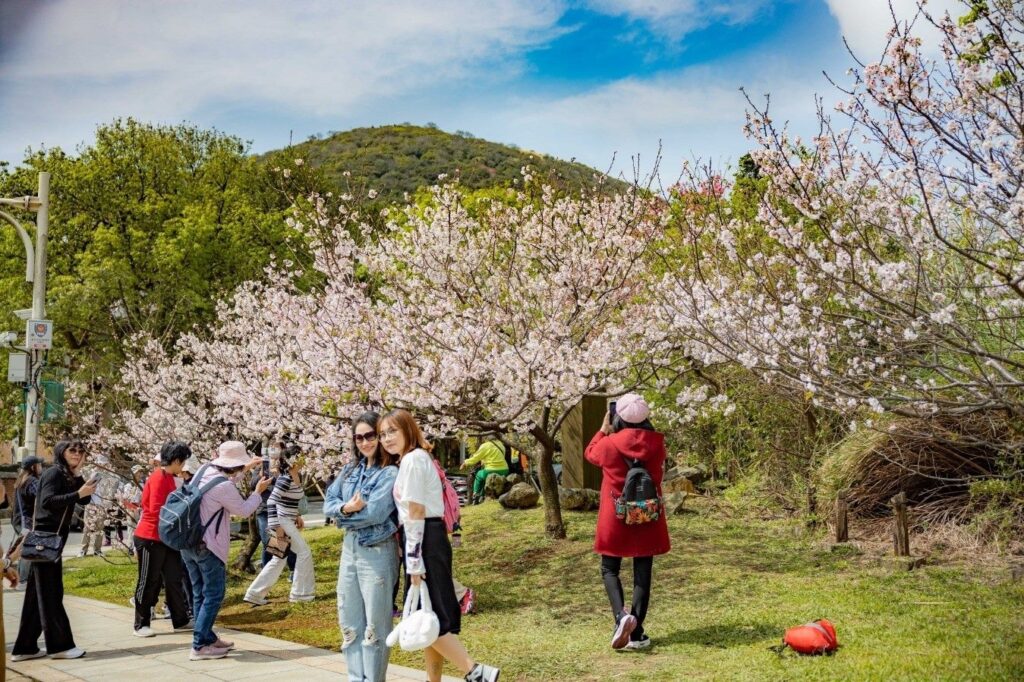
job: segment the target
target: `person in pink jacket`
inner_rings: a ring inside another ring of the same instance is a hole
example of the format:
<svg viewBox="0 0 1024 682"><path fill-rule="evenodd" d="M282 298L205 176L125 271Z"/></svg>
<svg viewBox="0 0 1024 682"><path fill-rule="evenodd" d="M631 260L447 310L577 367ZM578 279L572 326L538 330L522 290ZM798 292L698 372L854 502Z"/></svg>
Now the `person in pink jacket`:
<svg viewBox="0 0 1024 682"><path fill-rule="evenodd" d="M219 445L217 457L201 470L201 479L195 482L197 489L219 477L224 480L203 494L200 504L200 518L206 528L202 544L195 548L182 550L182 556L192 584L194 621L193 638L190 660L215 659L225 657L234 644L219 638L213 631L213 625L224 598L226 582L226 567L229 551L231 515L252 516L262 499L262 494L272 482L268 477L261 478L248 498L244 500L235 485L248 470L261 465L261 457L249 457L243 442L227 441Z"/></svg>
<svg viewBox="0 0 1024 682"><path fill-rule="evenodd" d="M642 397L636 394L625 394L618 399L615 418L606 413L603 426L594 436L586 450L585 457L591 463L601 468L603 473L594 549L601 557L601 572L615 619L615 628L611 643L614 649L645 649L652 644L643 627L649 603L654 556L670 552L670 541L664 513L655 521L630 526L616 516L615 499L621 496L631 460L640 462L648 472L661 496L666 454L663 434L657 432L649 421L650 409ZM619 577L623 557L633 559L633 588L631 610L625 610L623 589Z"/></svg>

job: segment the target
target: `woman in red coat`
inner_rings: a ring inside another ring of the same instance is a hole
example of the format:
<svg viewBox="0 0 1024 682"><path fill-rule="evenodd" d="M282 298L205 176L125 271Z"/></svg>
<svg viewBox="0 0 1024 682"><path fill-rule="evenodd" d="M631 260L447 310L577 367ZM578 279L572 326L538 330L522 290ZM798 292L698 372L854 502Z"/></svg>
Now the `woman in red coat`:
<svg viewBox="0 0 1024 682"><path fill-rule="evenodd" d="M630 525L616 517L614 500L621 495L629 465L626 458L640 461L653 479L660 497L666 454L663 434L656 432L648 419L650 410L643 398L636 394L626 394L617 401L616 416L612 420L607 413L601 430L595 434L585 453L586 459L602 469L603 476L594 550L601 556L601 572L616 623L611 643L614 649L645 649L652 644L643 627L649 603L654 556L666 553L671 549L665 514L653 522ZM631 609L625 610L624 595L619 575L623 557L633 558L633 591Z"/></svg>

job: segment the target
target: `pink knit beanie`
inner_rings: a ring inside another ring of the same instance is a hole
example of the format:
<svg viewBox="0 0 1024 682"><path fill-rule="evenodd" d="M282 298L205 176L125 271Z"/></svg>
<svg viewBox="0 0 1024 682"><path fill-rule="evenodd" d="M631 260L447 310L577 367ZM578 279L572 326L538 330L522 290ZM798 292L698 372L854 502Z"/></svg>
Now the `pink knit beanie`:
<svg viewBox="0 0 1024 682"><path fill-rule="evenodd" d="M650 409L647 403L640 395L633 393L627 393L618 399L616 407L616 414L625 422L631 424L638 424L648 419L650 413Z"/></svg>

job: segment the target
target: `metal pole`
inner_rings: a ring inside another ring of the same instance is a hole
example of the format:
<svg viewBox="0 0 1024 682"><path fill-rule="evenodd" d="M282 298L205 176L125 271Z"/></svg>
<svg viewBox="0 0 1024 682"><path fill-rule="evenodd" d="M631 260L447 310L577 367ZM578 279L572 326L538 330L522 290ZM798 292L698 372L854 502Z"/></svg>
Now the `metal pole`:
<svg viewBox="0 0 1024 682"><path fill-rule="evenodd" d="M39 202L36 218L35 275L33 284L32 319L41 320L45 318L45 304L48 230L49 186L50 176L49 172L40 172L39 177L38 195ZM26 400L24 456L36 456L38 449L38 430L41 419L39 408L40 398L39 391L43 362L43 350L29 350L29 386Z"/></svg>

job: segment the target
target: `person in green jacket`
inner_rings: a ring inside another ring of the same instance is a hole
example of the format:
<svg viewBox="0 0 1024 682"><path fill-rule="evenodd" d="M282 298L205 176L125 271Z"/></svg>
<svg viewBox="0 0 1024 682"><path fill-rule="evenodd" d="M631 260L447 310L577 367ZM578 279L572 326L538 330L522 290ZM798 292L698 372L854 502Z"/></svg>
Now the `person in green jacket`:
<svg viewBox="0 0 1024 682"><path fill-rule="evenodd" d="M485 483L488 476L492 474L507 476L509 472L508 465L505 455L505 446L499 440L493 439L483 443L472 456L463 463L462 468L466 468L474 466L478 463L482 464L482 469L477 472L473 484L473 503L482 501Z"/></svg>

